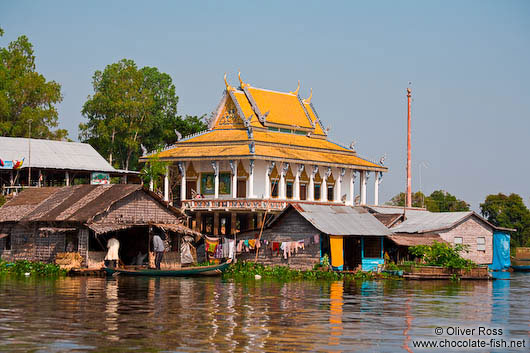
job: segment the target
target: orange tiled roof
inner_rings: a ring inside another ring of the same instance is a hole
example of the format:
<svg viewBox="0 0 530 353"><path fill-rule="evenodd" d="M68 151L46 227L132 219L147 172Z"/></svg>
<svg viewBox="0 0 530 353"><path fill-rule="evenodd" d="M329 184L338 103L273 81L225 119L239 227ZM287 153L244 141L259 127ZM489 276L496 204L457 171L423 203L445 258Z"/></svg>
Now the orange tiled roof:
<svg viewBox="0 0 530 353"><path fill-rule="evenodd" d="M312 129L313 128L307 116L297 95L286 93L273 91L251 87L248 87L248 90L255 101L261 114L269 113L266 120L268 123L285 125L293 127L308 128Z"/></svg>
<svg viewBox="0 0 530 353"><path fill-rule="evenodd" d="M281 159L309 163L328 164L350 166L360 166L381 169L385 168L361 158L352 151L326 140L291 134L276 132L254 132L255 153L250 153L248 136L245 130L227 129L229 130L213 130L187 140L179 142L172 148L160 153L159 157L163 159L210 159L236 157L268 159L266 158Z"/></svg>
<svg viewBox="0 0 530 353"><path fill-rule="evenodd" d="M327 140L326 135L310 102L312 95L303 102L298 95L298 89L294 92L286 93L256 88L240 81L243 88L235 89L227 85L227 90L212 126L211 130L178 142L173 146L159 154L160 158L169 160L188 159L199 159L248 158L285 160L306 163L363 167L385 171L386 168L361 158L353 151ZM275 126L295 130L304 134L278 132L266 130ZM253 132L246 129L244 120L249 119ZM260 121L258 115L267 115L265 122ZM254 154L250 151L253 142ZM307 136L304 132L311 132Z"/></svg>

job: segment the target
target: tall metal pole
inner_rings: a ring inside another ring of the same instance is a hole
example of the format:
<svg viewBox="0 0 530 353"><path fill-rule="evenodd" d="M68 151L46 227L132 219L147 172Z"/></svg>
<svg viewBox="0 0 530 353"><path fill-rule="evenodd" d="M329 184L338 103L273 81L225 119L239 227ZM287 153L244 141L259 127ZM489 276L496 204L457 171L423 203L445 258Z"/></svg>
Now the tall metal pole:
<svg viewBox="0 0 530 353"><path fill-rule="evenodd" d="M408 121L407 144L407 194L406 207L412 207L411 179L411 89L407 88L408 112Z"/></svg>
<svg viewBox="0 0 530 353"><path fill-rule="evenodd" d="M32 119L29 119L28 122L29 126L28 141L28 151L29 149L28 158L28 187L32 186L31 185L31 127Z"/></svg>

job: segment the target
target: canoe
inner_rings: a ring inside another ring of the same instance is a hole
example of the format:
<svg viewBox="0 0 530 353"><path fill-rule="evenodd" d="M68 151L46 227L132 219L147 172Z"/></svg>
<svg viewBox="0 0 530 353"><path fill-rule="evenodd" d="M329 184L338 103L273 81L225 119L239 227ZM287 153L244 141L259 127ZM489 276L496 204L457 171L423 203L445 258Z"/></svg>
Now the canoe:
<svg viewBox="0 0 530 353"><path fill-rule="evenodd" d="M203 276L213 276L220 275L224 272L231 262L230 258L229 260L220 264L207 266L190 267L174 270L139 269L132 270L124 269L117 269L105 267L104 269L107 274L114 276L118 275L129 276L167 276L180 277Z"/></svg>

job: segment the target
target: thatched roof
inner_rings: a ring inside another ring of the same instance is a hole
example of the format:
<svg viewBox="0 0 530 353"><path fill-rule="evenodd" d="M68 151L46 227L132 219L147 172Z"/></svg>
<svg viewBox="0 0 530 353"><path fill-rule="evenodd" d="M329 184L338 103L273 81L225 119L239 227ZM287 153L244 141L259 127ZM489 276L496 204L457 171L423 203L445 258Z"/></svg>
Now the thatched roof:
<svg viewBox="0 0 530 353"><path fill-rule="evenodd" d="M88 223L96 216L106 211L115 203L133 193L142 190L176 214L181 215L180 210L168 205L155 194L143 189L142 185L134 184L114 184L112 185L82 185L63 187L32 188L24 190L16 197L6 203L0 210L0 222L50 222L65 221L77 223Z"/></svg>

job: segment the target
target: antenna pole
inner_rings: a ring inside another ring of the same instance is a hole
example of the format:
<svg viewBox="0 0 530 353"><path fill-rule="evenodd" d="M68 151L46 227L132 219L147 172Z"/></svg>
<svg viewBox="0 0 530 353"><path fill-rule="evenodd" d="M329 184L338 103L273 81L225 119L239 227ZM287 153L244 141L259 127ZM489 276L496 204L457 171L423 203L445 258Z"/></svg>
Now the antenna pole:
<svg viewBox="0 0 530 353"><path fill-rule="evenodd" d="M407 141L407 192L406 207L412 207L411 181L411 89L407 88L408 112L408 118Z"/></svg>

